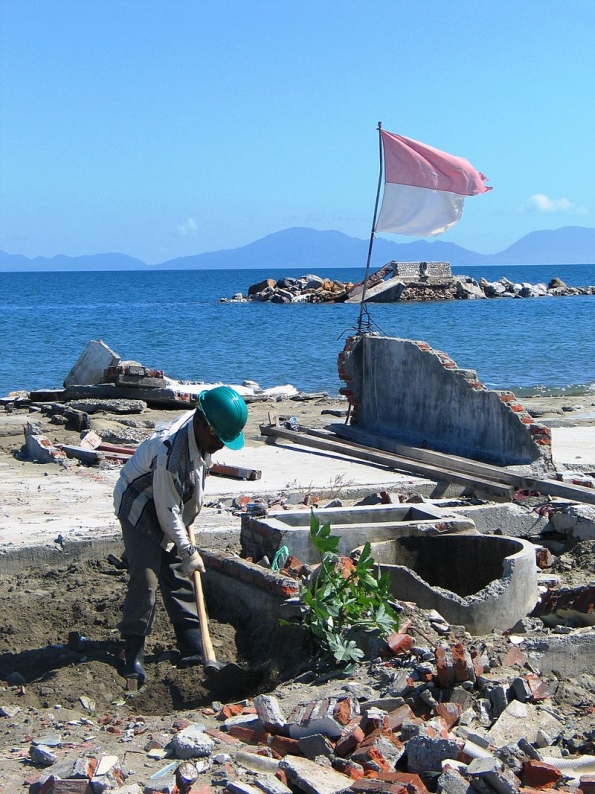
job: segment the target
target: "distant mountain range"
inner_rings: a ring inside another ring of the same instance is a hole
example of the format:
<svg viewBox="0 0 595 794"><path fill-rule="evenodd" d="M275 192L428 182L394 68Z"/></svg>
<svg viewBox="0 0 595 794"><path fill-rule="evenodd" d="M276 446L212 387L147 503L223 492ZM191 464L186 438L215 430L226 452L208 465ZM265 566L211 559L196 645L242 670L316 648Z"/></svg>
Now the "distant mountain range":
<svg viewBox="0 0 595 794"><path fill-rule="evenodd" d="M351 237L336 231L320 231L309 228L296 227L274 233L242 247L205 253L173 259L157 265L149 265L134 257L113 253L73 257L58 255L52 258L38 257L31 259L22 255L0 252L0 272L83 271L222 269L259 269L302 268L306 272L321 272L327 269L342 267L362 267L366 261L369 241ZM401 243L377 238L373 247L372 266L376 268L390 261L446 261L457 267L496 264L595 264L595 228L569 226L558 229L531 232L503 251L487 255L476 253L452 243L437 241L417 241Z"/></svg>

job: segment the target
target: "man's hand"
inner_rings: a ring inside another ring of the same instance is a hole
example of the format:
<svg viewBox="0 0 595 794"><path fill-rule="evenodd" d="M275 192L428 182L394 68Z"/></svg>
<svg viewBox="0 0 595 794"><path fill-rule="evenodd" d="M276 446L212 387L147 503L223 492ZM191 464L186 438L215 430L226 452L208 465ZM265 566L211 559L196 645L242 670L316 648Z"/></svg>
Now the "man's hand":
<svg viewBox="0 0 595 794"><path fill-rule="evenodd" d="M192 553L183 559L180 567L180 571L185 577L192 578L194 572L198 571L205 574L205 567L202 558L196 550Z"/></svg>

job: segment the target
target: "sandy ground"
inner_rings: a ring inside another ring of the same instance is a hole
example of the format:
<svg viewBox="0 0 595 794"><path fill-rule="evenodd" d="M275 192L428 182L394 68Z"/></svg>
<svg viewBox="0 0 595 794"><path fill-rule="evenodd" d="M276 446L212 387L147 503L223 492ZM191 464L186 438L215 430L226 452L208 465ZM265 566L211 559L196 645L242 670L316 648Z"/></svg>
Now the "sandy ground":
<svg viewBox="0 0 595 794"><path fill-rule="evenodd" d="M15 791L33 770L26 757L31 737L59 730L73 753L115 753L146 778L164 763L146 760L142 735L132 748L121 744L116 733L106 733L96 720L126 721L134 714L144 714L153 734L170 727L175 713L206 722L200 709L217 697L205 685L202 669L176 670L174 636L162 608L158 608L153 633L148 643L149 685L131 700L123 699L123 682L118 673L122 652L117 626L126 584L126 573L111 562L98 541L119 536L111 508L111 493L119 468L109 463L101 467L40 465L22 459L23 423L34 418L51 442L77 444L79 435L28 411L0 412L0 613L0 706L20 709L10 720L0 718L0 759L5 770L0 791ZM262 479L252 482L210 477L201 529L229 549L236 546L239 520L221 506L243 494L253 497L259 493L306 494L319 490L329 496L386 489L413 491L422 480L342 458L265 444L258 427L275 411L281 422L293 416L305 427L323 427L342 418L324 411L342 412L347 406L343 401L327 399L302 402L253 403L250 407L244 451L220 453L221 463L262 469ZM563 463L593 471L595 467L595 402L587 399L538 399L524 399L523 404L543 420L562 425L554 428L554 447ZM297 659L291 652L291 641L276 648L254 643L240 628L214 621L211 626L218 657L241 661L289 676ZM178 411L151 411L135 417L100 416L92 419L92 428L118 442L140 440L157 423L172 420ZM577 725L582 718L572 681L559 685L557 706ZM89 559L64 561L61 554L65 542L90 539L97 543L98 555ZM565 562L567 568L583 566L586 579L594 580L592 547L588 554L577 554ZM414 612L415 624L430 642L440 640L420 611ZM11 567L22 547L46 549L45 557L33 554ZM581 683L581 702L595 706L595 692ZM24 685L2 686L1 681L15 671L23 677ZM289 684L293 697L312 695L311 686ZM263 679L259 688L272 685Z"/></svg>

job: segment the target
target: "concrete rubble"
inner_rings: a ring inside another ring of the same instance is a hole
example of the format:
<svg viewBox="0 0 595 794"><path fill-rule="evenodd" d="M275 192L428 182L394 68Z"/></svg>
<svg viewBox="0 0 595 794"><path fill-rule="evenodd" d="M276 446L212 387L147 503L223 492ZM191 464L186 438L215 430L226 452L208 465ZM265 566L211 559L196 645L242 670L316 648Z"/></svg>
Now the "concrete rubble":
<svg viewBox="0 0 595 794"><path fill-rule="evenodd" d="M27 721L29 734L14 738L21 744L11 752L33 768L23 780L31 794L93 794L106 791L177 794L206 794L210 792L293 792L299 794L409 792L479 792L483 794L515 794L555 787L559 791L592 794L595 781L595 717L590 734L580 737L559 718L551 702L553 677L541 676L512 642L505 657L469 640L416 646L391 652L387 643L384 653L350 679L346 673L323 687L309 674L312 698L286 707L293 684L237 703L218 704L168 720L137 716L124 719L108 712L90 718L61 719L60 711L33 716ZM0 708L0 720L13 721L20 709ZM143 774L143 756L155 772ZM591 687L590 707L595 716L595 690Z"/></svg>
<svg viewBox="0 0 595 794"><path fill-rule="evenodd" d="M366 279L365 302L429 301L461 299L530 298L595 294L595 286L568 286L560 278L552 278L548 284L515 283L504 277L494 281L489 281L483 278L479 282L471 277L463 275L452 276L449 262L389 262ZM307 274L298 278L284 277L278 280L269 278L250 286L246 295L239 293L234 294L231 299L221 298L221 302L240 302L251 301L281 303L314 303L337 302L360 303L365 281L355 284L322 277L312 274Z"/></svg>

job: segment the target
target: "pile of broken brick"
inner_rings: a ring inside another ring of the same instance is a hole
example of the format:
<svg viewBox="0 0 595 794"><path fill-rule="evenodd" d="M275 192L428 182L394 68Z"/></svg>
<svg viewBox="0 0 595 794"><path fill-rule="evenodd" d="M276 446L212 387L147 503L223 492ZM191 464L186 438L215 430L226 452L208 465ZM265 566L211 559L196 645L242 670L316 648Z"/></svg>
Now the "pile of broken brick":
<svg viewBox="0 0 595 794"><path fill-rule="evenodd" d="M215 789L226 794L374 794L389 792L400 794L514 794L553 789L578 794L592 794L595 790L595 718L590 737L570 729L556 716L547 681L532 670L520 649L511 643L498 670L496 659L480 648L469 651L460 641L438 643L435 648L415 645L405 626L388 639L385 656L371 663L365 681L345 678L317 699L299 702L284 713L281 703L295 682L271 694L224 706L216 703L200 712L200 721L176 718L167 735L151 732L149 721L137 716L128 722L100 716L99 727L122 742L140 741L148 758L161 759L165 765L140 784L115 755L63 756L39 741L31 742L29 758L45 770L27 778L30 794L93 794L111 790L126 794L207 794ZM312 693L318 682L311 671L302 677Z"/></svg>

